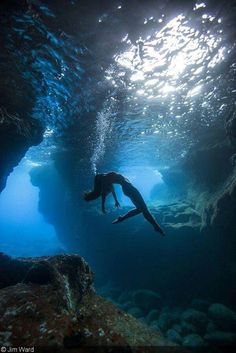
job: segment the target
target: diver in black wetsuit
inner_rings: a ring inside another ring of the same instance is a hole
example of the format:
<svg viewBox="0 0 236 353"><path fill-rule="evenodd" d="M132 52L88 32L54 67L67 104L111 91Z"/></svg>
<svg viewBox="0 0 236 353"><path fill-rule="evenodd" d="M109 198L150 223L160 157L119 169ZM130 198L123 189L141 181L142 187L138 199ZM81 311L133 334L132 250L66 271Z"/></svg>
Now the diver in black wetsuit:
<svg viewBox="0 0 236 353"><path fill-rule="evenodd" d="M130 183L130 181L120 174L114 172L110 172L105 174L96 174L94 181L94 188L92 191L84 193L84 198L87 202L95 199L101 196L102 198L102 209L103 213L106 213L105 206L105 202L106 196L110 193L112 193L115 201L115 206L118 207L120 206L114 189L113 184L120 184L122 188L124 194L130 198L136 208L131 210L125 214L119 217L112 222L113 224L121 222L129 218L142 213L146 220L151 223L155 230L165 236L164 232L149 211L145 202L139 191Z"/></svg>

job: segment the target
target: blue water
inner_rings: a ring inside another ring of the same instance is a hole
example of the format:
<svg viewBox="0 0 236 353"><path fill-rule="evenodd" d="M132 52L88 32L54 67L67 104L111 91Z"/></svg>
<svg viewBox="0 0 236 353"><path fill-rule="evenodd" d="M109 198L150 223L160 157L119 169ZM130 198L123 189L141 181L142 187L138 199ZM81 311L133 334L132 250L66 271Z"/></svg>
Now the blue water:
<svg viewBox="0 0 236 353"><path fill-rule="evenodd" d="M0 247L0 251L13 256L38 256L55 254L61 250L62 250L62 246L58 239L53 226L48 224L44 219L42 214L38 211L39 196L39 192L38 188L33 186L30 180L29 170L32 168L32 165L27 165L27 163L24 159L14 170L9 177L5 189L2 193L0 199L0 232L1 236Z"/></svg>

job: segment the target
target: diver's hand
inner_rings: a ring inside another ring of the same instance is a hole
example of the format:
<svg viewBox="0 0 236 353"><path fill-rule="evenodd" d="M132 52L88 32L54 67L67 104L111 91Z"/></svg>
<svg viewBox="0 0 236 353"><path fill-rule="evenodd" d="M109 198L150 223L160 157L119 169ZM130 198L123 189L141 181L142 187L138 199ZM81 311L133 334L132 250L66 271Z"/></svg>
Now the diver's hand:
<svg viewBox="0 0 236 353"><path fill-rule="evenodd" d="M115 203L115 207L118 208L120 207L120 204L117 200Z"/></svg>

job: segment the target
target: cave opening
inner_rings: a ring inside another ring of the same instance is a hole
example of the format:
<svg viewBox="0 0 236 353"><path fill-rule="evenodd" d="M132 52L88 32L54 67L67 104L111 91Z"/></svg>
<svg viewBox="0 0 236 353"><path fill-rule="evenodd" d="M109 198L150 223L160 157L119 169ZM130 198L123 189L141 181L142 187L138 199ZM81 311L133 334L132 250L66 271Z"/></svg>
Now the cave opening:
<svg viewBox="0 0 236 353"><path fill-rule="evenodd" d="M0 251L12 256L28 257L50 255L62 252L64 248L58 239L53 226L46 222L39 210L39 189L31 184L29 171L38 164L30 162L27 155L26 155L19 164L14 169L8 178L6 186L1 194L0 203L0 230L1 236Z"/></svg>

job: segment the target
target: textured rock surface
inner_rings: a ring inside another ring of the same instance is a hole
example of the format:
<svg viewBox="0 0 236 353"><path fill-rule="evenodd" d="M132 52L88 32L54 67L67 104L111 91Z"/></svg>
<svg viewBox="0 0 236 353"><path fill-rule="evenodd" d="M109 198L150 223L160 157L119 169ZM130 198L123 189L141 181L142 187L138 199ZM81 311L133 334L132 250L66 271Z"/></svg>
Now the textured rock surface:
<svg viewBox="0 0 236 353"><path fill-rule="evenodd" d="M173 329L169 329L166 333L166 337L172 341L177 343L180 344L182 343L182 339L179 333Z"/></svg>
<svg viewBox="0 0 236 353"><path fill-rule="evenodd" d="M8 113L0 107L0 193L5 186L7 178L14 168L24 156L26 152L31 146L39 144L42 140L43 134L43 128L39 122L33 118L29 119L23 118L16 115L12 115Z"/></svg>
<svg viewBox="0 0 236 353"><path fill-rule="evenodd" d="M4 346L30 346L50 347L54 350L70 349L75 348L82 352L85 347L97 346L108 347L117 347L124 346L131 352L133 347L137 347L148 346L169 346L173 353L175 345L131 316L118 309L110 302L95 294L92 284L93 275L89 267L79 255L60 255L49 257L12 259L1 253L0 258L0 281L1 285L0 306L0 344ZM167 353L169 348L164 348Z"/></svg>
<svg viewBox="0 0 236 353"><path fill-rule="evenodd" d="M185 337L184 337L183 341L183 345L189 347L193 348L196 347L203 347L207 345L207 344L202 338L202 337L196 334L192 334Z"/></svg>
<svg viewBox="0 0 236 353"><path fill-rule="evenodd" d="M215 303L210 306L208 311L209 315L217 324L217 325L223 329L231 329L236 330L236 312L228 308L224 305L219 303Z"/></svg>
<svg viewBox="0 0 236 353"><path fill-rule="evenodd" d="M192 326L196 327L199 332L204 332L207 324L208 323L208 319L206 314L194 309L189 309L185 311L184 312L182 315L182 319L188 323L194 325Z"/></svg>

